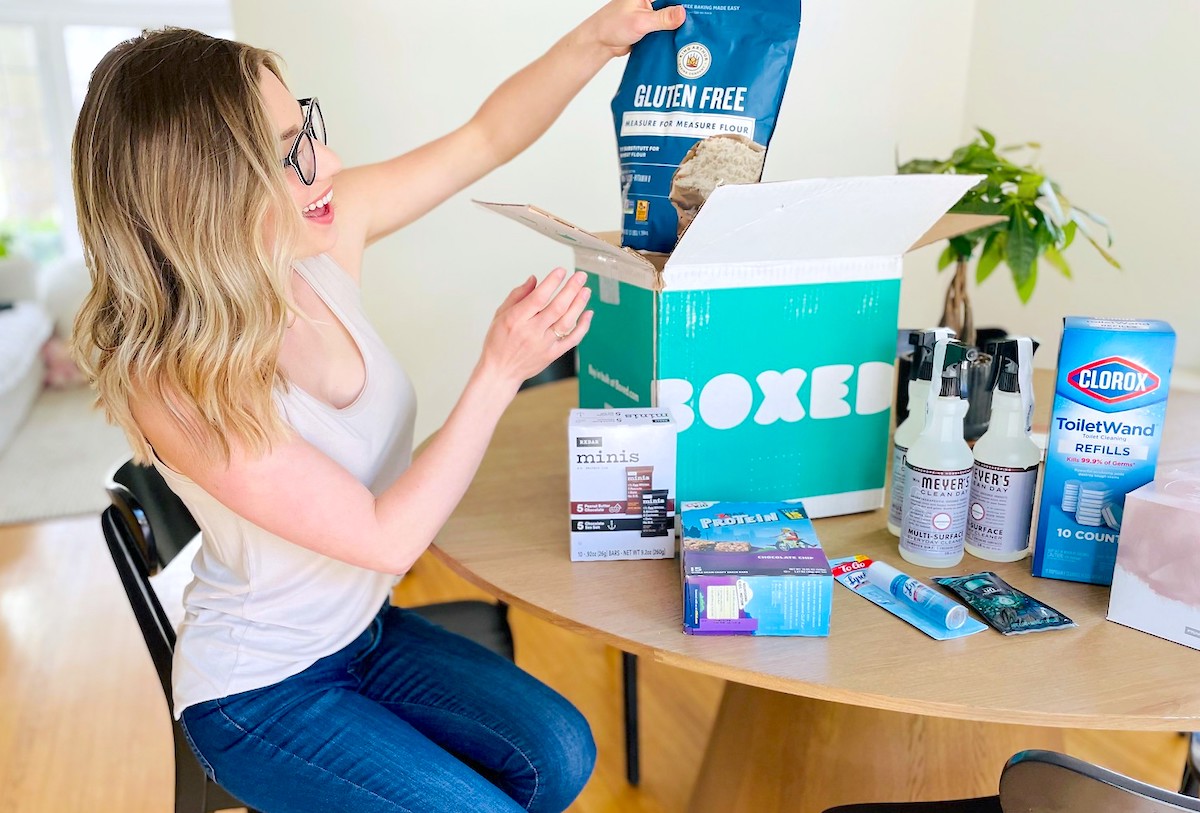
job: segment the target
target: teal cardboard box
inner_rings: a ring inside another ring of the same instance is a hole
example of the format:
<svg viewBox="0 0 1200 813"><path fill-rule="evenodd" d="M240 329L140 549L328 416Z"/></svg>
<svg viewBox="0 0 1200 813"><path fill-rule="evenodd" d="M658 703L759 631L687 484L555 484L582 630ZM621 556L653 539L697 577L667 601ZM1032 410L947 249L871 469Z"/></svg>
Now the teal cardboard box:
<svg viewBox="0 0 1200 813"><path fill-rule="evenodd" d="M574 249L575 267L588 273L595 319L580 348L579 406L586 408L669 408L679 431L677 492L682 500L716 494L729 501L769 501L783 494L803 501L812 517L872 510L883 504L894 374L902 256L909 250L998 220L968 215L943 216L979 178L973 176L907 175L718 186L670 256L643 254L619 247L619 234L595 235L530 205L480 203Z"/></svg>

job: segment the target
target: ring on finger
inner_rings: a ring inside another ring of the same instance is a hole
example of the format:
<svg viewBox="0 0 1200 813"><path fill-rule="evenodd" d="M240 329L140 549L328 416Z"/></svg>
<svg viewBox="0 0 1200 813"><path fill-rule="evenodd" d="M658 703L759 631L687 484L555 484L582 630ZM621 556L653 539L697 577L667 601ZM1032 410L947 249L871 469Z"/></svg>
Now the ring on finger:
<svg viewBox="0 0 1200 813"><path fill-rule="evenodd" d="M569 336L571 331L563 332L555 328L552 328L552 331L555 336L557 340L561 340L565 339Z"/></svg>

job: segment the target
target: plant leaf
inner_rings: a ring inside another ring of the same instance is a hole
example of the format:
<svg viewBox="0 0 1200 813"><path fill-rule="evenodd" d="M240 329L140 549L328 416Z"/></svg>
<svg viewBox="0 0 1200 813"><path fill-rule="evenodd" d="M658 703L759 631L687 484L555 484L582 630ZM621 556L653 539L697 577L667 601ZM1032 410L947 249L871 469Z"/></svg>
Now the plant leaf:
<svg viewBox="0 0 1200 813"><path fill-rule="evenodd" d="M974 197L969 192L960 201L949 210L955 213L976 214L1002 214L1002 205Z"/></svg>
<svg viewBox="0 0 1200 813"><path fill-rule="evenodd" d="M964 235L959 235L949 239L950 248L954 251L956 259L969 260L974 252L975 246L982 240L982 236L978 230Z"/></svg>
<svg viewBox="0 0 1200 813"><path fill-rule="evenodd" d="M1051 180L1046 178L1039 187L1038 191L1040 195L1039 202L1045 206L1056 225L1064 225L1068 220L1060 203L1058 195Z"/></svg>
<svg viewBox="0 0 1200 813"><path fill-rule="evenodd" d="M1059 252L1064 251L1072 244L1075 237L1078 226L1072 219L1063 226L1063 241L1058 247Z"/></svg>
<svg viewBox="0 0 1200 813"><path fill-rule="evenodd" d="M1120 264L1113 255L1108 252L1095 238L1091 233L1078 214L1073 216L1072 222L1077 225L1078 229L1109 264L1118 269L1121 269ZM1075 207L1073 211L1085 214L1083 211ZM1111 243L1111 233L1109 237Z"/></svg>
<svg viewBox="0 0 1200 813"><path fill-rule="evenodd" d="M1031 202L1035 201L1039 194L1040 189L1044 181L1044 176L1036 173L1027 173L1022 174L1017 183L1017 195L1024 200Z"/></svg>
<svg viewBox="0 0 1200 813"><path fill-rule="evenodd" d="M1033 290L1030 278L1034 273L1038 249L1036 234L1030 227L1027 214L1022 206L1016 206L1009 222L1006 259L1023 302L1027 301Z"/></svg>
<svg viewBox="0 0 1200 813"><path fill-rule="evenodd" d="M1075 207L1077 211L1078 211L1099 225L1109 229L1110 223L1102 216L1079 207Z"/></svg>
<svg viewBox="0 0 1200 813"><path fill-rule="evenodd" d="M956 254L952 246L948 245L946 247L939 257L937 264L938 271L941 271L950 266L956 260Z"/></svg>
<svg viewBox="0 0 1200 813"><path fill-rule="evenodd" d="M1065 259L1056 247L1052 245L1045 248L1044 253L1045 259L1061 272L1064 277L1071 279L1072 275L1070 268Z"/></svg>
<svg viewBox="0 0 1200 813"><path fill-rule="evenodd" d="M1048 247L1056 246L1063 238L1062 229L1053 222L1040 207L1035 207L1031 210L1037 223L1035 230L1039 252L1044 250Z"/></svg>
<svg viewBox="0 0 1200 813"><path fill-rule="evenodd" d="M1022 304L1027 304L1031 297L1036 286L1037 278L1037 263L1035 257L1023 279L1016 279L1016 273L1014 269L1014 279L1017 284L1017 292Z"/></svg>
<svg viewBox="0 0 1200 813"><path fill-rule="evenodd" d="M981 127L975 127L983 139L989 150L994 150L996 145L996 140L993 134Z"/></svg>
<svg viewBox="0 0 1200 813"><path fill-rule="evenodd" d="M1003 256L1007 239L1007 233L1003 231L996 231L988 236L976 268L976 283L980 284L987 279L999 264Z"/></svg>
<svg viewBox="0 0 1200 813"><path fill-rule="evenodd" d="M897 167L897 174L939 174L945 171L946 163L932 159L913 159Z"/></svg>
<svg viewBox="0 0 1200 813"><path fill-rule="evenodd" d="M1111 227L1106 219L1099 215L1075 206L1075 211L1081 214L1105 229L1107 241L1107 246L1111 248L1113 241L1113 237Z"/></svg>
<svg viewBox="0 0 1200 813"><path fill-rule="evenodd" d="M1119 262L1114 256L1098 243L1094 237L1085 230L1082 230L1086 239L1092 244L1101 255L1110 265L1119 270L1122 268Z"/></svg>

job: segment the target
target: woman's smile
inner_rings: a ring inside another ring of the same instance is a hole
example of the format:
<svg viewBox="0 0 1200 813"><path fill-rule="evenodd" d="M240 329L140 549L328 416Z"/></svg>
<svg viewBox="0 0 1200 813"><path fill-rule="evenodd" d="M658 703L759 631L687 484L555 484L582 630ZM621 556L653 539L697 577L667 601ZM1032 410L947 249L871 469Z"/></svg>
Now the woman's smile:
<svg viewBox="0 0 1200 813"><path fill-rule="evenodd" d="M331 185L325 193L302 208L302 215L307 221L322 225L326 225L333 222L334 216L334 211L332 206L333 192Z"/></svg>

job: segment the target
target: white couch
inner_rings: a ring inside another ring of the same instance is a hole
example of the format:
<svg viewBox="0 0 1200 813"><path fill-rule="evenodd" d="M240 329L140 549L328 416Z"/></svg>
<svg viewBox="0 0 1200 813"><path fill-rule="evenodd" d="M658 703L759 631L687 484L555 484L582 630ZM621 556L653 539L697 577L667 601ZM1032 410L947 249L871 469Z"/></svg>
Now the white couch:
<svg viewBox="0 0 1200 813"><path fill-rule="evenodd" d="M0 303L12 303L12 307L0 311L0 453L4 450L25 419L42 390L45 371L41 348L55 331L62 337L68 336L74 316L88 288L88 279L81 259L75 258L59 260L41 267L22 257L10 255L0 259Z"/></svg>

